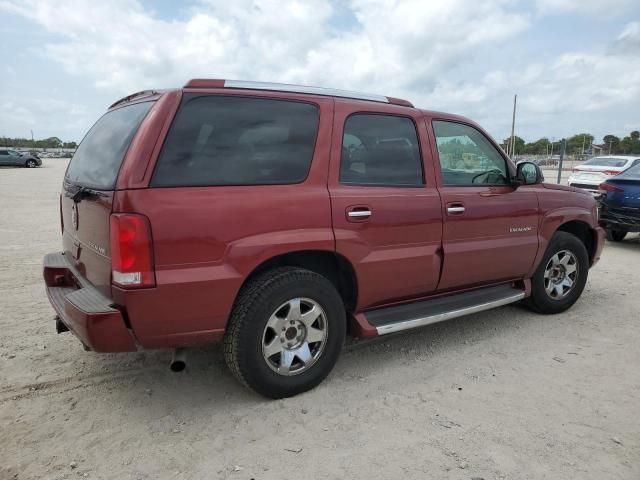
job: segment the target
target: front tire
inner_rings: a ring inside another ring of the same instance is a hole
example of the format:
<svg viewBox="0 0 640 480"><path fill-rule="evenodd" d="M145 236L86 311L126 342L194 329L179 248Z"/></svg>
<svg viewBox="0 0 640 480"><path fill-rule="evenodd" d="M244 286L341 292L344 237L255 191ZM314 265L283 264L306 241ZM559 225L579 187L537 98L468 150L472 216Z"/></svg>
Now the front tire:
<svg viewBox="0 0 640 480"><path fill-rule="evenodd" d="M224 353L227 364L238 380L261 395L271 398L289 397L314 388L329 374L337 360L345 340L346 328L346 313L341 297L331 282L317 273L297 267L281 267L266 272L249 281L242 289L234 305L224 340Z"/></svg>
<svg viewBox="0 0 640 480"><path fill-rule="evenodd" d="M37 163L35 160L31 159L29 159L28 161L27 159L26 165L25 163L26 168L35 168L37 167Z"/></svg>
<svg viewBox="0 0 640 480"><path fill-rule="evenodd" d="M543 258L532 278L531 295L525 303L530 308L538 313L549 314L561 313L570 308L578 299L582 293L587 281L589 266L589 257L586 248L580 239L568 232L556 232L550 242Z"/></svg>
<svg viewBox="0 0 640 480"><path fill-rule="evenodd" d="M626 236L628 232L625 230L617 230L609 229L609 227L606 231L606 236L607 240L616 242L620 242L623 241Z"/></svg>

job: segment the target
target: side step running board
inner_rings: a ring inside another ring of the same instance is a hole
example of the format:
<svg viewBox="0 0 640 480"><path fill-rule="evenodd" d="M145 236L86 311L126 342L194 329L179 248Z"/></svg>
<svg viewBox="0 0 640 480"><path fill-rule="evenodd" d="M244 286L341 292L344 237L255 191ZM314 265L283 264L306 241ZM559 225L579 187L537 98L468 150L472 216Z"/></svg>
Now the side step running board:
<svg viewBox="0 0 640 480"><path fill-rule="evenodd" d="M484 288L458 294L403 305L388 307L376 310L365 312L366 318L371 325L376 328L378 335L384 335L423 326L487 310L519 301L525 297L525 291L515 288L510 284Z"/></svg>

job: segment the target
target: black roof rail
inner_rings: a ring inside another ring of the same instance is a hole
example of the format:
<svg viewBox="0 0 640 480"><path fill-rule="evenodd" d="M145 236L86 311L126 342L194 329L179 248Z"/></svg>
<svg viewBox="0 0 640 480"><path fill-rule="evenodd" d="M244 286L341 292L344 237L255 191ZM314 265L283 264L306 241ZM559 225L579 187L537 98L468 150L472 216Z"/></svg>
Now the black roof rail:
<svg viewBox="0 0 640 480"><path fill-rule="evenodd" d="M116 106L130 101L135 98L145 96L149 96L161 93L161 90L144 90L129 95L124 97L110 105L108 109L114 108Z"/></svg>

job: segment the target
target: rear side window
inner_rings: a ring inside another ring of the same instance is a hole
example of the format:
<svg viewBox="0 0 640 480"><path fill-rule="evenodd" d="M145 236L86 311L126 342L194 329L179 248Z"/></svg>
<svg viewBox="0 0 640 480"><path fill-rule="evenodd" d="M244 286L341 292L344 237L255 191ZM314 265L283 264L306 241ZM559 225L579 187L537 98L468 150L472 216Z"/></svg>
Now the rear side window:
<svg viewBox="0 0 640 480"><path fill-rule="evenodd" d="M347 184L378 186L420 186L424 184L418 139L413 121L405 117L377 114L353 114L345 121L340 170L340 182Z"/></svg>
<svg viewBox="0 0 640 480"><path fill-rule="evenodd" d="M167 136L151 182L154 187L291 184L300 183L307 177L313 156L319 116L318 107L306 103L260 98L213 95L187 95Z"/></svg>
<svg viewBox="0 0 640 480"><path fill-rule="evenodd" d="M102 116L87 133L73 156L66 173L66 180L73 183L101 190L109 190L114 188L120 166L126 151L136 131L154 102L143 102L123 107L109 112Z"/></svg>
<svg viewBox="0 0 640 480"><path fill-rule="evenodd" d="M627 164L628 160L624 159L615 158L609 157L598 157L590 159L582 164L584 166L591 166L614 167L619 167L617 168L623 167Z"/></svg>

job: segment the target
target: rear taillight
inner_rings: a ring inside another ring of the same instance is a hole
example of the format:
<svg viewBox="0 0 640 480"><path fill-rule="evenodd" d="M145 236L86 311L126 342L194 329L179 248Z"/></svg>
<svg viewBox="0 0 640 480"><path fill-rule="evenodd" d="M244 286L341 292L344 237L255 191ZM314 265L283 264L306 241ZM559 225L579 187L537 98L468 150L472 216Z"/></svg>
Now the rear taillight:
<svg viewBox="0 0 640 480"><path fill-rule="evenodd" d="M620 174L618 173L622 173L618 171L605 170L603 173L606 175L610 176L614 176Z"/></svg>
<svg viewBox="0 0 640 480"><path fill-rule="evenodd" d="M145 216L136 214L112 214L110 220L110 239L112 270L112 283L125 287L150 287L155 286L155 278L153 260L151 231L149 221Z"/></svg>
<svg viewBox="0 0 640 480"><path fill-rule="evenodd" d="M624 189L616 185L608 183L604 182L606 183L601 183L599 186L599 190L601 193L612 192L624 192Z"/></svg>

